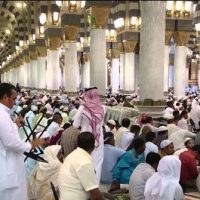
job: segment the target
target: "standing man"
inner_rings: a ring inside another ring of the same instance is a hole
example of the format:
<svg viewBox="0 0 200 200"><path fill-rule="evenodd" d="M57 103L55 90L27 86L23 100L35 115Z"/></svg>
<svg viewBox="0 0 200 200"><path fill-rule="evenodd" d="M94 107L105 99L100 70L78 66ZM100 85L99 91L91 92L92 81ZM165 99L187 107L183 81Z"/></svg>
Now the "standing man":
<svg viewBox="0 0 200 200"><path fill-rule="evenodd" d="M17 95L16 88L12 85L8 83L1 83L0 86L0 161L1 165L0 176L0 200L14 200L18 199L23 200L27 200L27 193L25 172L24 157L23 153L26 151L30 151L31 147L31 143L26 143L21 141L18 133L18 127L20 127L20 118L16 119L15 124L12 120L10 116L10 109L14 106ZM38 141L33 141L32 148L35 148Z"/></svg>

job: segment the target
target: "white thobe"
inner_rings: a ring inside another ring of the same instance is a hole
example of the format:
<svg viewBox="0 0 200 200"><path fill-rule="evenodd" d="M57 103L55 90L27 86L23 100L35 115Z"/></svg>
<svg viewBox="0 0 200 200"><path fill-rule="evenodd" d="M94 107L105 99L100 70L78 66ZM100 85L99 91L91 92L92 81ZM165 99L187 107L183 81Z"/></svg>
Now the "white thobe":
<svg viewBox="0 0 200 200"><path fill-rule="evenodd" d="M192 108L190 112L190 117L193 121L195 125L195 128L198 129L199 129L200 114L200 106L196 104L193 103L193 104Z"/></svg>
<svg viewBox="0 0 200 200"><path fill-rule="evenodd" d="M173 142L175 151L177 150L185 147L184 142L185 144L185 139L186 137L195 138L196 136L197 135L193 133L182 129L180 127L178 131L176 131L169 136L168 139Z"/></svg>
<svg viewBox="0 0 200 200"><path fill-rule="evenodd" d="M30 150L32 146L28 143L21 142L18 132L16 124L14 124L9 115L10 109L0 103L0 159L0 163L1 167L0 172L0 200L28 200L27 192L25 172L24 157L23 153Z"/></svg>

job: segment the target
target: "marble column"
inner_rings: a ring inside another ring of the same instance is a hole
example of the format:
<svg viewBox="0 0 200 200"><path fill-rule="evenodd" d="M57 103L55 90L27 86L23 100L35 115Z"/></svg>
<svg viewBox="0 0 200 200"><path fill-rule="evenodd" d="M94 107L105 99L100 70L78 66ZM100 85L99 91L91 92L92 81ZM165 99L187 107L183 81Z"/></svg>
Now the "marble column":
<svg viewBox="0 0 200 200"><path fill-rule="evenodd" d="M65 90L68 92L77 92L77 90L79 86L79 66L77 60L77 47L76 42L67 42L69 43L65 43L65 59L64 76L64 80Z"/></svg>
<svg viewBox="0 0 200 200"><path fill-rule="evenodd" d="M139 54L135 54L135 70L134 75L135 73L135 90L136 92L139 84L139 61L140 55Z"/></svg>
<svg viewBox="0 0 200 200"><path fill-rule="evenodd" d="M124 71L125 66L124 68L125 62L125 54L124 53L120 53L120 61L119 59L120 63L119 69L120 73L120 90L124 90L125 86L125 69Z"/></svg>
<svg viewBox="0 0 200 200"><path fill-rule="evenodd" d="M141 54L139 74L140 90L140 100L149 99L158 100L164 98L164 94L163 90L164 86L164 56L165 34L165 2L161 1L141 1L141 21L142 21L140 34Z"/></svg>
<svg viewBox="0 0 200 200"><path fill-rule="evenodd" d="M105 29L91 29L90 34L90 78L90 86L97 86L98 90L101 95L105 95L106 91L106 68L107 70L106 61L106 36Z"/></svg>
<svg viewBox="0 0 200 200"><path fill-rule="evenodd" d="M37 88L38 79L37 66L37 60L31 60L30 62L31 74L32 78L31 79L31 87L33 88Z"/></svg>
<svg viewBox="0 0 200 200"><path fill-rule="evenodd" d="M28 63L27 64L27 76L28 74L27 79L28 80L27 83L28 84L27 87L30 88L32 87L32 76L31 72L32 74L31 70L31 66L30 62Z"/></svg>
<svg viewBox="0 0 200 200"><path fill-rule="evenodd" d="M112 62L111 77L111 83L112 91L113 93L117 93L119 89L119 87L120 81L119 83L120 77L118 76L120 76L119 72L119 68L120 64L119 58L114 58L113 60L112 58Z"/></svg>
<svg viewBox="0 0 200 200"><path fill-rule="evenodd" d="M22 76L23 80L23 86L26 87L29 85L27 84L28 78L28 73L27 64L28 63L24 62L23 67L23 78Z"/></svg>
<svg viewBox="0 0 200 200"><path fill-rule="evenodd" d="M37 61L37 65L38 81L38 88L41 89L46 89L46 66L47 58L45 57L38 57Z"/></svg>
<svg viewBox="0 0 200 200"><path fill-rule="evenodd" d="M47 52L47 69L46 74L47 90L59 90L59 88L61 84L61 72L59 64L59 60L60 52L59 50L50 50L50 48Z"/></svg>
<svg viewBox="0 0 200 200"><path fill-rule="evenodd" d="M134 84L135 78L135 53L129 52L130 53L125 53L125 90L128 91L133 91L135 86Z"/></svg>
<svg viewBox="0 0 200 200"><path fill-rule="evenodd" d="M169 81L168 85L169 83L169 88L170 88L174 87L174 66L173 65L169 65Z"/></svg>
<svg viewBox="0 0 200 200"><path fill-rule="evenodd" d="M169 85L168 84L169 80L168 82L169 78L169 46L167 45L165 45L164 60L164 92L168 92Z"/></svg>
<svg viewBox="0 0 200 200"><path fill-rule="evenodd" d="M185 80L188 79L188 69L186 67L187 49L187 47L185 46L176 46L175 58L174 67L174 95L180 97L186 96L185 95L185 88L188 84L189 83Z"/></svg>
<svg viewBox="0 0 200 200"><path fill-rule="evenodd" d="M105 96L106 92L106 86L107 88L106 78L106 73L107 69L106 60L106 32L105 28L107 23L110 12L110 7L104 5L104 1L99 3L103 5L97 6L93 6L93 4L90 8L90 11L94 19L94 20L89 21L91 29L90 34L90 85L93 86L97 86L100 94Z"/></svg>
<svg viewBox="0 0 200 200"><path fill-rule="evenodd" d="M83 68L82 71L82 88L88 88L90 85L90 62L88 58L83 60L85 60L85 61L82 67Z"/></svg>

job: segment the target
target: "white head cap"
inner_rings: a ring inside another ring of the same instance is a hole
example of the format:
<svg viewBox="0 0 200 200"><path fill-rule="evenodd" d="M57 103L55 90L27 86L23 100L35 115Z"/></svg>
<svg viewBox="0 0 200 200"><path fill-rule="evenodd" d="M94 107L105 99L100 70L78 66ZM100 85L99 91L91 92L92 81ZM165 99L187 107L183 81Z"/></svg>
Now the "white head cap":
<svg viewBox="0 0 200 200"><path fill-rule="evenodd" d="M161 126L159 127L157 132L163 131L167 131L168 130L166 126Z"/></svg>
<svg viewBox="0 0 200 200"><path fill-rule="evenodd" d="M34 105L32 105L31 108L32 111L38 111L38 107Z"/></svg>
<svg viewBox="0 0 200 200"><path fill-rule="evenodd" d="M163 140L160 144L161 149L165 148L166 147L172 143L172 141L168 140Z"/></svg>
<svg viewBox="0 0 200 200"><path fill-rule="evenodd" d="M107 123L112 124L110 125L116 126L116 122L113 120L108 120Z"/></svg>

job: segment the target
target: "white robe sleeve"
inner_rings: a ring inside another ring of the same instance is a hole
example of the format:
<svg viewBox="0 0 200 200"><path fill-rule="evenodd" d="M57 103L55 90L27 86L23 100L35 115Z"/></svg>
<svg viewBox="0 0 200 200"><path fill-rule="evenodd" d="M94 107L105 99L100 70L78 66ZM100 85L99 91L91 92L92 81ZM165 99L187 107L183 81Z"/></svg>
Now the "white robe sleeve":
<svg viewBox="0 0 200 200"><path fill-rule="evenodd" d="M81 126L82 116L83 111L84 107L81 105L77 111L73 119L73 125L75 128L79 128Z"/></svg>
<svg viewBox="0 0 200 200"><path fill-rule="evenodd" d="M6 117L1 119L0 128L0 139L4 146L9 150L14 151L18 153L22 153L31 149L31 147L30 143L26 143L21 141L19 135L16 124L12 122L13 121L9 118Z"/></svg>

